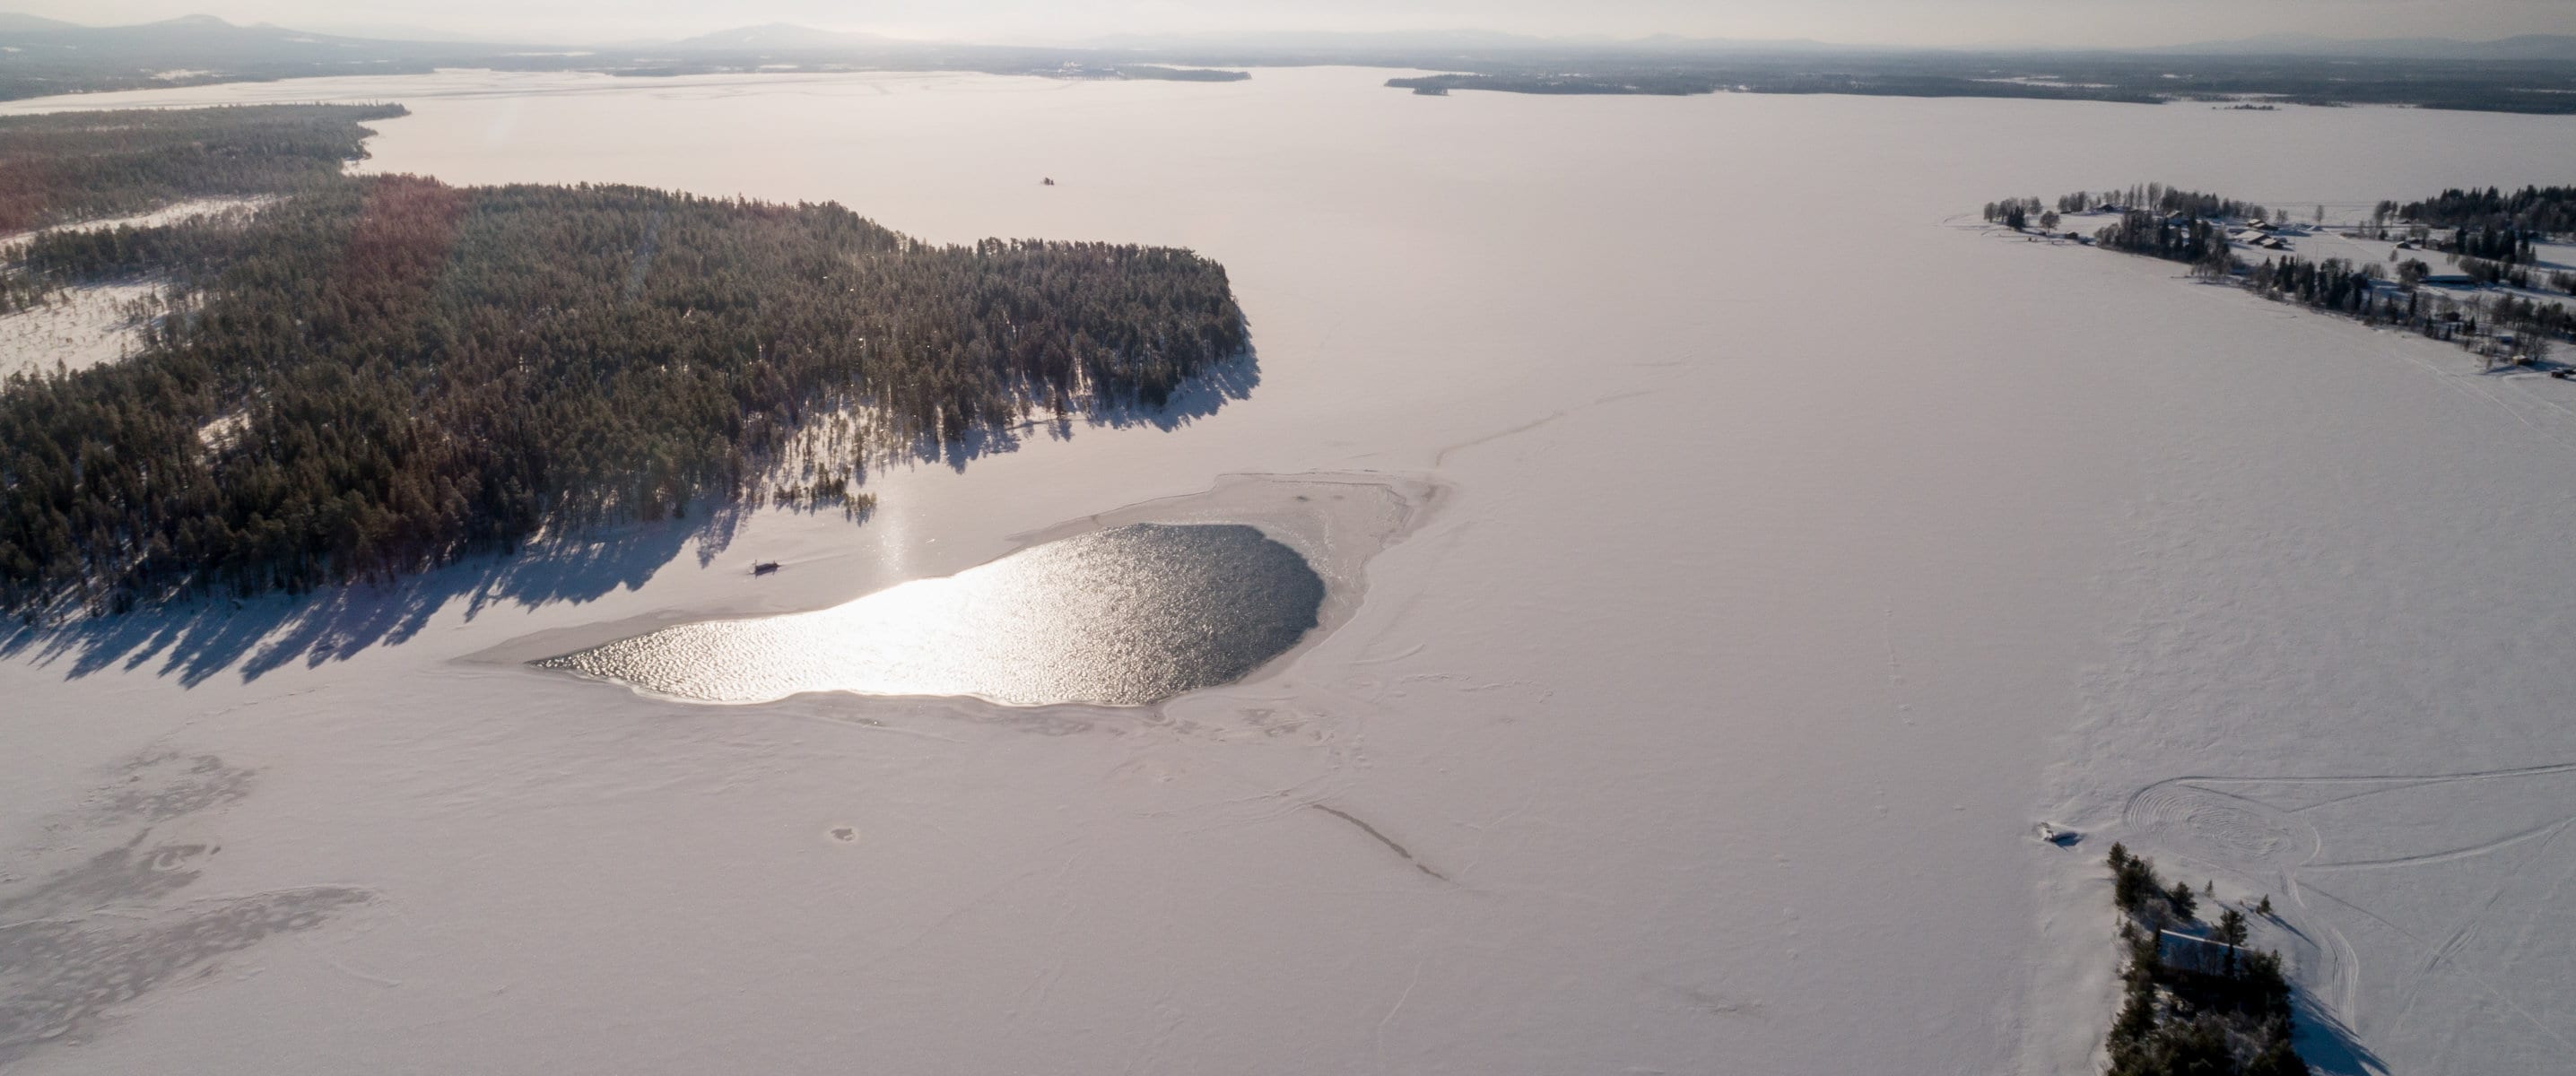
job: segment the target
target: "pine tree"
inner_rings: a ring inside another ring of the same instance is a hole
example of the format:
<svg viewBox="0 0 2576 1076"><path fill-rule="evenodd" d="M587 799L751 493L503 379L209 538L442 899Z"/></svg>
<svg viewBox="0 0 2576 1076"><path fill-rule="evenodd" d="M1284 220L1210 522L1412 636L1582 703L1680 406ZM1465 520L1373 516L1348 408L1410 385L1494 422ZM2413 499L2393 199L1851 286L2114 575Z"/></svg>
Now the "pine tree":
<svg viewBox="0 0 2576 1076"><path fill-rule="evenodd" d="M2156 1029L2158 1018L2153 985L2143 978L2133 978L2127 987L2123 1004L2107 1036L2107 1045L2114 1072L2129 1071L2142 1060L2148 1038Z"/></svg>
<svg viewBox="0 0 2576 1076"><path fill-rule="evenodd" d="M2266 1043L2241 1071L2244 1076L2310 1076L2312 1070L2298 1057L2288 1038L2284 1037Z"/></svg>

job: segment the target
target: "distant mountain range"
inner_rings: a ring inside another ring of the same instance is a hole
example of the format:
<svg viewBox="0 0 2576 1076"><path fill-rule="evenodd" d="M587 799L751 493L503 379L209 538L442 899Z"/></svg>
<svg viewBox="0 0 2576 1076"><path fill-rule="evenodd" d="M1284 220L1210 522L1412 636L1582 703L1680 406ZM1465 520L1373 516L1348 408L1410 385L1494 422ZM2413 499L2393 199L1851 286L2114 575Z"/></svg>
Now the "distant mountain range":
<svg viewBox="0 0 2576 1076"><path fill-rule="evenodd" d="M81 28L78 24L35 16L15 13L0 12L0 32L35 31L76 29Z"/></svg>
<svg viewBox="0 0 2576 1076"><path fill-rule="evenodd" d="M874 34L823 30L787 23L775 23L720 31L674 41L654 43L653 47L677 51L721 51L875 49L909 43L901 39Z"/></svg>
<svg viewBox="0 0 2576 1076"><path fill-rule="evenodd" d="M455 43L331 36L267 25L241 26L204 14L148 23L105 27L94 27L22 15L0 14L0 40L19 49L39 52L77 50L113 58L143 61L174 60L195 64L246 61L259 62L348 60L454 52ZM7 55L6 61L18 61L25 53Z"/></svg>
<svg viewBox="0 0 2576 1076"><path fill-rule="evenodd" d="M1294 32L1109 35L1080 42L1091 48L1186 53L1210 51L1254 55L1504 55L1523 54L1716 55L1754 53L1876 53L1896 50L1881 46L1850 46L1800 39L1720 39L1661 34L1630 38L1590 35L1547 37L1469 29L1375 32Z"/></svg>
<svg viewBox="0 0 2576 1076"><path fill-rule="evenodd" d="M2165 54L2235 56L2279 55L2432 60L2489 60L2576 61L2576 35L2523 35L2487 41L2470 41L2442 38L2400 38L2354 39L2282 34L2137 50Z"/></svg>
<svg viewBox="0 0 2576 1076"><path fill-rule="evenodd" d="M1696 55L1786 54L1982 53L2002 54L2108 52L2163 55L2344 57L2425 60L2523 60L2576 62L2576 35L2525 35L2488 41L2429 38L2354 39L2282 34L2164 46L2117 49L2023 45L1928 48L1845 44L1804 39L1747 39L1694 37L1667 33L1634 38L1598 36L1545 37L1469 29L1427 31L1223 33L1103 36L1082 43L1095 48L1170 51L1218 50L1259 54L1572 53Z"/></svg>

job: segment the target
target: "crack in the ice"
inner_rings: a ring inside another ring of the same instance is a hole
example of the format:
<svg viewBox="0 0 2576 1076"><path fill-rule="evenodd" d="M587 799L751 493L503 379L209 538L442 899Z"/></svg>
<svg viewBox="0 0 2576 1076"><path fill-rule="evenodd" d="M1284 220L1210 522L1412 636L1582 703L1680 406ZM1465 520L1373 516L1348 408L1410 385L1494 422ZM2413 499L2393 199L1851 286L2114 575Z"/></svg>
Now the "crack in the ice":
<svg viewBox="0 0 2576 1076"><path fill-rule="evenodd" d="M1318 802L1306 805L1341 819L1356 827L1389 849L1424 874L1446 883L1456 884L1453 879L1424 863L1405 847L1365 821L1346 812Z"/></svg>
<svg viewBox="0 0 2576 1076"><path fill-rule="evenodd" d="M1452 453L1535 430L1583 410L1625 400L1649 395L1652 390L1635 390L1605 396L1580 405L1563 409L1534 420L1499 431L1450 445L1436 451L1433 462L1434 467L1443 466Z"/></svg>

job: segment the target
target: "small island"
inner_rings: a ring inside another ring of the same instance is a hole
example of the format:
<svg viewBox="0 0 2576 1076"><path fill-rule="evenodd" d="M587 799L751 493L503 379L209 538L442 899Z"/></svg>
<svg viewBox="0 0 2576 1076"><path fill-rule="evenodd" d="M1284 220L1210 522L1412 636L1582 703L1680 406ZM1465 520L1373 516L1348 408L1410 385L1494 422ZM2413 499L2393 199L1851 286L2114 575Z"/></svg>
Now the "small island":
<svg viewBox="0 0 2576 1076"><path fill-rule="evenodd" d="M1628 76L1567 73L1498 74L1452 73L1426 76L1390 78L1384 84L1390 88L1409 89L1418 95L1442 96L1459 89L1550 95L1649 95L1682 96L1716 93L1722 86L1709 78L1669 73L1640 73Z"/></svg>
<svg viewBox="0 0 2576 1076"><path fill-rule="evenodd" d="M2127 956L2121 973L2125 1000L2106 1038L2110 1076L2306 1076L2311 1071L2292 1045L2292 991L2278 954L2249 946L2249 925L2271 915L2268 895L2248 910L2221 906L2213 887L2198 895L2185 882L2166 887L2150 862L2115 843L2107 854L2120 921L2118 935ZM2220 911L2215 923L2202 920L2204 900Z"/></svg>
<svg viewBox="0 0 2576 1076"><path fill-rule="evenodd" d="M2260 205L2156 183L2121 190L2070 193L2048 204L2035 197L2008 198L1984 206L1984 220L2036 240L2083 245L2188 264L2195 278L2244 288L2264 297L2454 344L2481 356L2487 369L2519 367L2576 377L2552 357L2560 345L2576 340L2576 317L2560 297L2576 294L2576 253L2555 241L2576 229L2576 187L2459 190L2411 202L2381 201L2365 219L2330 222L2322 205L2301 222ZM2073 227L2077 219L2108 220L2089 235Z"/></svg>
<svg viewBox="0 0 2576 1076"><path fill-rule="evenodd" d="M265 198L259 209L139 226L41 229L0 251L0 292L13 307L42 305L99 282L148 282L152 312L135 353L112 362L13 374L0 388L0 607L33 623L198 595L286 592L398 575L618 523L686 517L745 502L825 505L864 515L859 483L869 462L1044 417L1160 405L1194 373L1247 354L1248 332L1221 265L1184 249L1019 239L936 246L895 233L835 204L776 204L608 185L456 187L420 175L345 176L341 165L363 156L364 123L404 114L398 106L256 106L191 110L70 113L0 119L0 170L32 178L0 201L0 229L40 228L214 195Z"/></svg>
<svg viewBox="0 0 2576 1076"><path fill-rule="evenodd" d="M1176 67L1148 64L1125 64L1110 68L1112 77L1134 80L1149 80L1216 83L1245 81L1251 78L1251 74L1245 71L1190 67Z"/></svg>

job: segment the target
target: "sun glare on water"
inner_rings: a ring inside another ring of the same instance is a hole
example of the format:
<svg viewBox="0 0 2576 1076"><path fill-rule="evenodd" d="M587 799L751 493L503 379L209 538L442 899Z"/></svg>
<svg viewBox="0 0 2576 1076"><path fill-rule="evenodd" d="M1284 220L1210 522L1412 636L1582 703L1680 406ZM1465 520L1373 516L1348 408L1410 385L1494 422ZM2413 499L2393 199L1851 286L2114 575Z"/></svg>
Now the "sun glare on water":
<svg viewBox="0 0 2576 1076"><path fill-rule="evenodd" d="M1299 554L1249 526L1136 524L1047 543L948 577L914 581L811 613L679 625L535 664L626 683L653 693L702 702L751 703L828 690L873 695L974 696L1009 705L1076 703L1137 706L1243 677L1296 644L1317 622L1325 585Z"/></svg>

